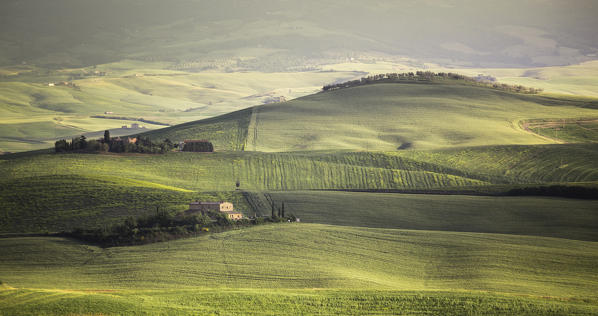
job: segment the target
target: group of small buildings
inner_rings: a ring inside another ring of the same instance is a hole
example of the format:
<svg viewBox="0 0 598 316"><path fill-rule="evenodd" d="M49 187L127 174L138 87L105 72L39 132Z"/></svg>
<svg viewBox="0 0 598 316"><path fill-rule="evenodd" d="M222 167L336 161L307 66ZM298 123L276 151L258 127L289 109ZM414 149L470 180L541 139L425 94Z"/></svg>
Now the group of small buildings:
<svg viewBox="0 0 598 316"><path fill-rule="evenodd" d="M124 125L120 128L125 129L144 129L147 127L141 126L137 123L132 123L130 128L126 125Z"/></svg>
<svg viewBox="0 0 598 316"><path fill-rule="evenodd" d="M78 86L74 83L69 81L63 81L59 82L52 82L48 83L48 87L62 86L71 87L76 87Z"/></svg>
<svg viewBox="0 0 598 316"><path fill-rule="evenodd" d="M196 214L209 215L210 212L220 212L226 215L228 219L235 220L239 220L243 218L243 214L234 210L233 204L229 202L206 202L196 201L189 204L189 209L184 213L187 215L192 215Z"/></svg>
<svg viewBox="0 0 598 316"><path fill-rule="evenodd" d="M286 98L283 96L269 96L263 100L263 104L279 103L286 102Z"/></svg>
<svg viewBox="0 0 598 316"><path fill-rule="evenodd" d="M121 142L121 141L125 144L134 144L137 142L137 138L135 137L116 137L112 139L117 142ZM100 141L103 141L103 139L100 139Z"/></svg>

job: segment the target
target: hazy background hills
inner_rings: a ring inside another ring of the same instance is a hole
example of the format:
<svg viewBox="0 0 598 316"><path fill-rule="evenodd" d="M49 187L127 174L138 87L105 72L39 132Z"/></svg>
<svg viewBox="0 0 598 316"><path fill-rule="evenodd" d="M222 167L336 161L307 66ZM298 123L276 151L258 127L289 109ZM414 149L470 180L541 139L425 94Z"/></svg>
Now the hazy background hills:
<svg viewBox="0 0 598 316"><path fill-rule="evenodd" d="M406 56L442 64L482 67L545 66L570 64L595 59L598 49L598 23L594 14L598 9L598 2L589 0L566 2L555 0L534 0L489 2L469 1L368 1L366 6L362 1L319 1L225 0L221 1L189 0L166 1L148 0L99 1L87 0L4 0L0 5L0 65L26 63L56 67L81 67L133 58L148 61L190 62L208 58L257 57L250 60L237 60L246 70L279 71L308 66L333 59L357 57L362 54L379 53Z"/></svg>

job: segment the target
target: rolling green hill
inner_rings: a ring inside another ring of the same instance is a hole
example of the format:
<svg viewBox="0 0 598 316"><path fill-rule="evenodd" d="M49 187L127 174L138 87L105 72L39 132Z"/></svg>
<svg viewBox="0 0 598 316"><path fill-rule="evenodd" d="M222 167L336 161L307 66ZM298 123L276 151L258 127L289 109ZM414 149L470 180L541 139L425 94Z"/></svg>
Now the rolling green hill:
<svg viewBox="0 0 598 316"><path fill-rule="evenodd" d="M154 140L210 139L215 145L215 153L172 152L160 155L31 152L0 156L0 276L0 314L166 313L171 314L215 313L234 314L362 314L374 311L383 314L594 314L598 311L596 258L598 254L595 199L519 196L501 196L515 189L554 186L597 189L598 185L598 144L591 142L566 143L525 130L530 119L595 118L595 100L519 94L453 81L425 83L374 84L325 92L283 103L255 107L145 133ZM18 234L53 232L81 227L95 228L122 222L125 217L153 214L158 209L173 213L185 210L190 200L229 200L246 215L269 214L271 201L302 219L302 223L272 224L141 246L101 248L71 239L55 237L18 237ZM429 194L373 193L378 191L433 193Z"/></svg>
<svg viewBox="0 0 598 316"><path fill-rule="evenodd" d="M0 151L16 152L51 147L56 139L109 129L115 129L134 122L126 119L102 119L97 116L138 118L172 125L212 117L270 101L276 97L294 98L316 92L326 83L356 78L360 72L320 72L314 71L287 73L232 72L224 73L187 71L170 69L174 63L157 63L126 60L120 62L101 65L94 67L47 70L32 66L23 66L14 70L0 68ZM140 123L150 129L158 129L164 126L145 123ZM48 83L72 82L74 86L48 85ZM129 133L138 133L142 131L130 131Z"/></svg>
<svg viewBox="0 0 598 316"><path fill-rule="evenodd" d="M341 149L350 150L391 151L401 147L420 149L433 149L455 147L518 144L539 144L556 143L552 139L543 138L520 128L519 121L524 119L590 117L598 117L598 110L594 108L583 108L584 104L590 105L596 101L581 102L564 99L548 99L544 97L523 95L453 82L409 84L386 83L366 85L320 93L280 104L255 107L250 124L246 149L262 151L335 150Z"/></svg>
<svg viewBox="0 0 598 316"><path fill-rule="evenodd" d="M595 200L581 200L547 197L497 197L450 195L403 194L323 191L276 191L278 192L255 193L253 199L261 202L267 216L269 211L267 201L271 200L279 207L284 201L286 214L294 214L304 222L357 227L370 227L449 231L512 234L542 236L594 241L598 241L598 217ZM268 197L261 197L262 193Z"/></svg>
<svg viewBox="0 0 598 316"><path fill-rule="evenodd" d="M138 309L143 312L193 313L215 311L237 314L268 313L354 313L374 312L387 313L443 312L454 313L592 314L596 312L595 294L598 289L595 261L598 250L595 243L562 239L486 234L343 227L311 224L277 224L152 245L102 249L59 238L24 238L0 239L0 246L5 253L0 260L0 278L5 286L0 292L0 308L7 313L25 314L32 311L66 314L92 311L106 313Z"/></svg>
<svg viewBox="0 0 598 316"><path fill-rule="evenodd" d="M184 209L187 203L201 192L221 192L221 197L234 198L235 194L225 193L235 190L235 184L238 179L243 190L331 190L346 189L369 190L418 190L426 192L446 192L503 193L513 188L554 184L597 187L598 175L595 165L598 149L597 145L573 144L565 145L484 147L433 151L406 151L386 153L316 152L274 153L234 152L219 152L206 154L188 153L170 153L165 155L61 154L37 154L6 156L0 159L0 171L5 177L0 180L0 215L3 219L0 232L38 232L70 229L77 225L91 226L113 222L133 214L147 214L160 207L174 211ZM592 214L582 212L575 220L583 221ZM464 203L455 205L454 209L476 207L475 203L468 206ZM361 226L359 217L354 217L354 225ZM242 210L248 210L242 202L239 206ZM400 199L393 202L400 206ZM309 214L314 210L304 209ZM501 233L510 230L501 228ZM263 205L267 212L269 205ZM372 223L381 222L376 218Z"/></svg>

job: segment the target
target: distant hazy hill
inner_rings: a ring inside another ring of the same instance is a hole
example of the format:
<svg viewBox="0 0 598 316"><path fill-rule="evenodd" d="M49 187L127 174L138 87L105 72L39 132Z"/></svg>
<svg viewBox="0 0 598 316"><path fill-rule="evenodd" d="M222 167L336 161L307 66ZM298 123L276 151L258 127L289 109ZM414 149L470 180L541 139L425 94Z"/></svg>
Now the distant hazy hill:
<svg viewBox="0 0 598 316"><path fill-rule="evenodd" d="M5 0L0 3L0 64L34 63L38 65L67 66L93 65L128 58L175 61L181 62L181 67L206 67L187 63L207 59L257 57L233 61L249 69L276 70L303 67L321 59L353 57L366 52L376 52L404 55L447 63L484 66L567 64L595 58L598 51L598 23L595 17L598 7L595 1L581 0L570 3L556 0L536 0L490 2L468 1L340 1L289 1L255 0L243 1L225 0L221 1L179 0L174 1L140 0L105 1L93 0Z"/></svg>

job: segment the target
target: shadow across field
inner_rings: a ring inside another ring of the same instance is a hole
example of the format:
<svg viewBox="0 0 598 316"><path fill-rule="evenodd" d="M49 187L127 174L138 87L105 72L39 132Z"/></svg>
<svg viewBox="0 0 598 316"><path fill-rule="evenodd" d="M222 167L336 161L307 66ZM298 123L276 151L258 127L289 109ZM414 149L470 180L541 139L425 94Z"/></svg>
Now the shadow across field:
<svg viewBox="0 0 598 316"><path fill-rule="evenodd" d="M337 225L386 228L515 234L565 238L592 241L598 241L598 214L595 200L583 200L546 197L507 197L443 195L318 191L299 191L297 192L269 192L265 194L278 206L284 202L287 213L299 217L301 221ZM256 201L262 193L253 193Z"/></svg>

